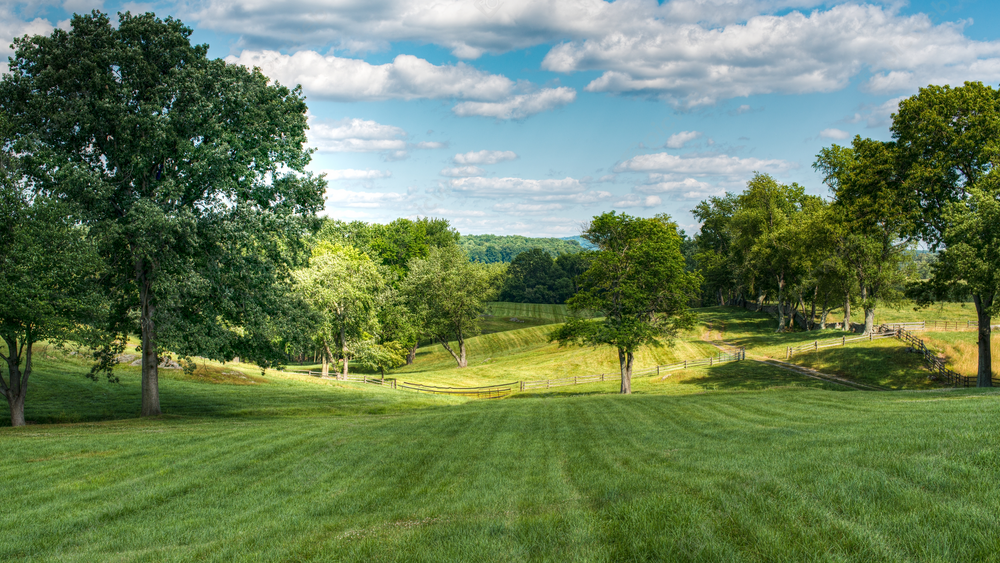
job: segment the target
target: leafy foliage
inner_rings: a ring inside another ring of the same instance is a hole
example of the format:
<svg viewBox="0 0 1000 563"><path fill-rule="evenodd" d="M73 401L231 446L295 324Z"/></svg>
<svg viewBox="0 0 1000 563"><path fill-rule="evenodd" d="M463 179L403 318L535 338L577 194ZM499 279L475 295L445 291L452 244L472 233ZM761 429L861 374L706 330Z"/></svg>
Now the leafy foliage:
<svg viewBox="0 0 1000 563"><path fill-rule="evenodd" d="M698 274L685 271L685 261L681 251L681 241L676 224L663 214L649 220L611 212L595 217L583 236L597 247L588 270L580 278L580 291L569 300L568 304L572 310L588 309L602 312L605 316L599 320L573 319L553 333L552 339L561 343L579 343L596 346L607 345L617 348L622 377L622 393L630 393L632 367L636 350L641 346L662 344L662 340L674 336L680 328L690 326L694 321L687 304L696 297L701 279Z"/></svg>

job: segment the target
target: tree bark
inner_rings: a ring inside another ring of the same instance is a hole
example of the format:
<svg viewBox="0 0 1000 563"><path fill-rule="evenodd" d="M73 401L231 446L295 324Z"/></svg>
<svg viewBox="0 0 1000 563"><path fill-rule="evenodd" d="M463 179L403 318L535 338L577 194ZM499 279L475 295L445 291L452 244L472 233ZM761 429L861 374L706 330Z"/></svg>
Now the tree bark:
<svg viewBox="0 0 1000 563"><path fill-rule="evenodd" d="M988 311L993 304L994 296L973 295L977 311L978 325L978 364L977 387L992 387L991 329L992 318Z"/></svg>
<svg viewBox="0 0 1000 563"><path fill-rule="evenodd" d="M798 298L798 307L799 307L802 320L802 323L801 323L803 330L809 330L809 321L805 317L805 306L803 297L801 291L799 291Z"/></svg>
<svg viewBox="0 0 1000 563"><path fill-rule="evenodd" d="M160 402L158 388L158 358L155 327L153 317L155 310L152 300L153 299L151 283L141 261L136 268L140 291L141 312L140 310L141 346L141 416L156 416L161 414Z"/></svg>
<svg viewBox="0 0 1000 563"><path fill-rule="evenodd" d="M865 321L864 330L863 334L871 334L874 330L874 322L875 308L865 308Z"/></svg>
<svg viewBox="0 0 1000 563"><path fill-rule="evenodd" d="M440 342L445 350L449 352L456 361L459 368L467 367L466 351L465 350L464 341L459 341L459 345L460 355L455 353L445 338L441 337L437 337L439 342Z"/></svg>
<svg viewBox="0 0 1000 563"><path fill-rule="evenodd" d="M820 330L826 330L827 318L829 311L828 305L830 292L829 290L824 293L820 323Z"/></svg>
<svg viewBox="0 0 1000 563"><path fill-rule="evenodd" d="M624 350L619 347L618 352L620 364L621 380L621 394L631 394L631 380L634 357L633 353Z"/></svg>
<svg viewBox="0 0 1000 563"><path fill-rule="evenodd" d="M320 353L322 357L322 364L321 377L325 378L329 376L329 365L332 354L329 347L328 341L324 337L323 344L323 348Z"/></svg>
<svg viewBox="0 0 1000 563"><path fill-rule="evenodd" d="M4 378L0 377L0 386L7 400L10 410L12 427L25 426L24 408L28 379L31 373L32 365L32 344L30 331L26 338L26 343L22 343L25 355L25 367L23 371L20 369L21 351L16 338L4 338L8 349L8 354L3 357L8 366L9 385L3 382Z"/></svg>
<svg viewBox="0 0 1000 563"><path fill-rule="evenodd" d="M410 349L407 355L406 361L406 365L412 365L415 360L415 356L418 348L418 343L415 343Z"/></svg>
<svg viewBox="0 0 1000 563"><path fill-rule="evenodd" d="M777 332L783 332L785 328L785 313L783 308L784 304L784 291L785 283L783 274L777 277L778 287L778 323L779 321Z"/></svg>
<svg viewBox="0 0 1000 563"><path fill-rule="evenodd" d="M348 373L348 365L346 341L346 331L345 322L340 323L340 350L343 363L342 369L342 373L338 378L342 380L346 380Z"/></svg>
<svg viewBox="0 0 1000 563"><path fill-rule="evenodd" d="M851 331L851 316L850 295L850 291L846 289L845 296L844 313L844 317L843 326L844 330Z"/></svg>
<svg viewBox="0 0 1000 563"><path fill-rule="evenodd" d="M813 331L815 328L815 321L817 304L818 292L819 288L817 283L814 289L814 292L812 298L811 312L808 321L808 330Z"/></svg>

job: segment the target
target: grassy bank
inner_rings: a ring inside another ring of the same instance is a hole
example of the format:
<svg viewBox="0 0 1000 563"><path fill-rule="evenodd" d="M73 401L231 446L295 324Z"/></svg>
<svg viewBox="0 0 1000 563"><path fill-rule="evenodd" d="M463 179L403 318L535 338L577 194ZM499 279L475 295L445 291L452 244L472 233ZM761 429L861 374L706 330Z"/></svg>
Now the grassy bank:
<svg viewBox="0 0 1000 563"><path fill-rule="evenodd" d="M474 403L391 416L186 418L0 430L0 473L18 489L9 489L0 518L0 560L72 561L293 560L381 561L670 560L695 561L976 561L995 558L1000 539L1000 489L995 485L1000 459L995 443L1000 396L980 393L881 393L805 391L768 391L671 397L574 397Z"/></svg>

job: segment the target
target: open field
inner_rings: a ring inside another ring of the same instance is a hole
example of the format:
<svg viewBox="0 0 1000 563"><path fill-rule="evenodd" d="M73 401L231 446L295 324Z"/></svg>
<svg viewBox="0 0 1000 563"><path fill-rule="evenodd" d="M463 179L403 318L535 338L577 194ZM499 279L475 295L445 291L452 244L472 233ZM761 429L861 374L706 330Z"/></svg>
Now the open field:
<svg viewBox="0 0 1000 563"><path fill-rule="evenodd" d="M473 402L420 412L346 417L189 417L0 430L0 473L18 488L5 496L0 518L0 560L70 561L291 560L371 561L522 560L974 561L995 559L1000 539L1000 490L997 486L1000 395L980 392L916 393L827 392L802 390L704 394L691 396L575 397Z"/></svg>
<svg viewBox="0 0 1000 563"><path fill-rule="evenodd" d="M585 312L571 313L565 304L544 304L497 302L490 302L487 307L487 314L495 317L506 318L514 317L520 319L530 319L546 321L550 323L562 323L575 316L587 318L592 315Z"/></svg>

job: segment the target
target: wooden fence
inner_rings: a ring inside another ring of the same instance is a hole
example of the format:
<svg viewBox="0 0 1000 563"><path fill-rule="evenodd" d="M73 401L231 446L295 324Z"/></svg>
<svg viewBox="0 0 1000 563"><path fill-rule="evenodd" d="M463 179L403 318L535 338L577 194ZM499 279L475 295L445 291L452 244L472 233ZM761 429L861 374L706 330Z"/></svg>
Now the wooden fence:
<svg viewBox="0 0 1000 563"><path fill-rule="evenodd" d="M478 387L458 387L436 386L410 382L400 382L397 388L421 392L430 393L452 395L456 395L480 399L495 399L507 397L512 393L514 388L518 386L518 382Z"/></svg>
<svg viewBox="0 0 1000 563"><path fill-rule="evenodd" d="M722 353L710 357L684 361L666 365L660 365L640 370L633 370L632 378L657 376L677 370L703 366L711 366L745 359L745 348L740 348L732 353ZM576 385L608 381L620 381L621 377L620 373L585 375L543 380L525 381L520 381L520 391Z"/></svg>
<svg viewBox="0 0 1000 563"><path fill-rule="evenodd" d="M901 328L892 329L892 325L883 325L879 328L884 331L890 331L897 338L911 345L913 349L922 354L924 361L930 369L936 373L939 379L956 387L976 387L979 379L973 376L965 376L947 368L944 360L938 357L927 348L923 340L916 337L911 331ZM994 386L1000 385L1000 379L993 377L992 382Z"/></svg>
<svg viewBox="0 0 1000 563"><path fill-rule="evenodd" d="M397 381L393 378L375 377L364 375L348 375L345 379L335 372L327 376L331 379L336 379L342 381L380 385L396 389L397 387ZM322 372L318 371L308 371L304 372L292 372L318 377L322 377Z"/></svg>
<svg viewBox="0 0 1000 563"><path fill-rule="evenodd" d="M979 324L978 321L938 321L918 321L898 323L885 323L881 326L887 327L891 330L901 329L909 331L922 331L926 330L941 331L956 330L954 331L978 329Z"/></svg>
<svg viewBox="0 0 1000 563"><path fill-rule="evenodd" d="M793 347L786 347L786 359L791 359L795 354L804 352L813 351L826 348L844 346L849 343L864 341L872 341L881 339L894 337L894 334L888 333L873 333L867 335L848 337L845 336L838 339L826 340L822 342L818 341Z"/></svg>

